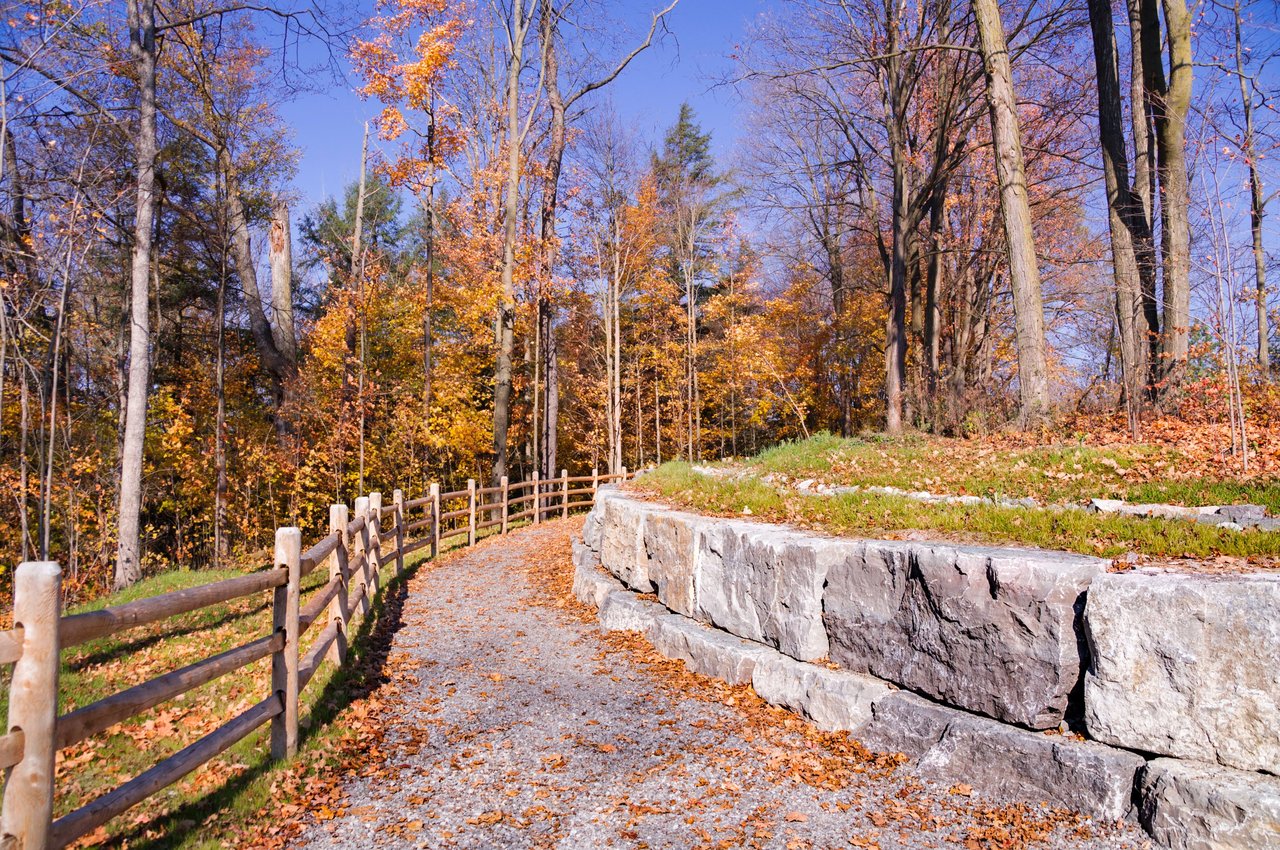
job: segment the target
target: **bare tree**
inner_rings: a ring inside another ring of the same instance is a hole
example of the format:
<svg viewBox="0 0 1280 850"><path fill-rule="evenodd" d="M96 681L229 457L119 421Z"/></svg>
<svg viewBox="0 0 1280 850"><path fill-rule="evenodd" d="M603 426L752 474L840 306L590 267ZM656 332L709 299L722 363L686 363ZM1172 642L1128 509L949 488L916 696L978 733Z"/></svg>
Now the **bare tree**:
<svg viewBox="0 0 1280 850"><path fill-rule="evenodd" d="M492 467L491 485L497 486L508 469L508 433L511 419L512 361L514 350L516 237L521 177L522 146L532 124L532 112L522 127L520 105L520 81L527 38L533 21L534 0L511 0L510 7L501 14L507 49L507 64L504 90L506 169L502 209L503 251L501 266L501 286L496 326L497 350L494 391L493 434L494 457Z"/></svg>
<svg viewBox="0 0 1280 850"><path fill-rule="evenodd" d="M1044 320L1040 277L1036 256L1021 137L1010 62L997 0L972 0L986 69L987 89L997 176L1000 187L1002 213L1009 257L1010 281L1013 294L1019 367L1020 417L1024 426L1036 424L1049 413L1049 405Z"/></svg>
<svg viewBox="0 0 1280 850"><path fill-rule="evenodd" d="M155 210L155 172L157 148L156 108L156 0L127 0L127 12L130 52L138 85L138 122L135 134L137 197L131 270L130 331L127 401L121 459L121 478L119 496L118 547L113 586L121 588L136 582L141 576L141 553L139 529L142 500L142 474L150 373L150 333L149 288L152 258L152 232Z"/></svg>
<svg viewBox="0 0 1280 850"><path fill-rule="evenodd" d="M1160 395L1167 399L1183 381L1189 352L1190 326L1190 254L1189 191L1186 158L1186 123L1191 104L1193 65L1191 41L1191 16L1184 0L1140 0L1141 58L1146 97L1154 124L1161 221L1161 257L1163 273L1162 333L1160 339ZM1162 48L1167 48L1169 69L1165 72ZM1160 12L1163 11L1164 29L1160 28Z"/></svg>
<svg viewBox="0 0 1280 850"><path fill-rule="evenodd" d="M1115 308L1120 337L1120 349L1125 401L1130 430L1135 438L1139 435L1146 359L1141 320L1143 286L1135 243L1145 238L1150 245L1150 234L1143 232L1144 218L1140 200L1130 185L1114 28L1110 0L1088 0L1095 59L1099 113L1099 127L1116 293ZM1147 273L1154 272L1148 264Z"/></svg>
<svg viewBox="0 0 1280 850"><path fill-rule="evenodd" d="M560 59L562 45L561 20L571 1L540 0L540 35L543 67L541 76L549 110L548 144L543 182L539 237L544 280L549 282L556 265L556 224L559 201L559 186L572 110L582 98L607 86L620 76L630 63L651 45L659 27L676 7L678 0L653 13L648 31L639 44L614 65L599 76L574 86L567 94L562 91ZM539 366L547 381L540 439L540 469L544 475L553 475L557 468L559 404L558 372L553 307L545 293L540 291L536 307ZM534 412L535 431L539 413L535 398Z"/></svg>

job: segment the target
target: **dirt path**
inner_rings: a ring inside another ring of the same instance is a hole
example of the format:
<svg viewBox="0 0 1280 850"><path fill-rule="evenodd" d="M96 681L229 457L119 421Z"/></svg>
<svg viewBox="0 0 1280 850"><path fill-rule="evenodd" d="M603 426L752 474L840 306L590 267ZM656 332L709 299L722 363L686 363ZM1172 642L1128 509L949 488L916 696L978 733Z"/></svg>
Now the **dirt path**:
<svg viewBox="0 0 1280 850"><path fill-rule="evenodd" d="M341 806L314 813L299 845L314 848L394 847L725 848L1119 848L1144 846L1140 833L1083 823L1066 813L979 800L965 787L929 788L891 757L873 756L842 734L825 734L756 698L747 687L731 687L693 674L653 653L638 635L602 635L590 613L570 597L569 540L581 521L568 520L517 533L428 565L414 578L388 661L399 681L381 758L346 785Z"/></svg>

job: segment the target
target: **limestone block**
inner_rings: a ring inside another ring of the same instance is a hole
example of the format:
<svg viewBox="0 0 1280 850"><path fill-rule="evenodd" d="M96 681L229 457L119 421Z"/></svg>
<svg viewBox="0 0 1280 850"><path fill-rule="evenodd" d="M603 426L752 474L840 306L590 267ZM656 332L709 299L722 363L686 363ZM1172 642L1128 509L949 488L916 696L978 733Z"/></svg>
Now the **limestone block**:
<svg viewBox="0 0 1280 850"><path fill-rule="evenodd" d="M585 518L582 533L582 541L594 552L599 554L601 550L605 504L608 500L623 496L615 484L600 485L597 491L594 504Z"/></svg>
<svg viewBox="0 0 1280 850"><path fill-rule="evenodd" d="M917 759L915 767L921 775L942 783L967 783L986 795L1065 807L1102 820L1119 820L1130 816L1135 778L1145 759L1131 752L1059 735L1034 732L935 704L914 694L896 692L875 702L872 721L856 734L863 743L875 750L902 752Z"/></svg>
<svg viewBox="0 0 1280 850"><path fill-rule="evenodd" d="M653 511L648 514L643 528L643 547L647 560L646 569L649 580L655 585L658 598L671 610L690 616L695 613L695 561L698 535L712 520L692 514L669 511Z"/></svg>
<svg viewBox="0 0 1280 850"><path fill-rule="evenodd" d="M599 608L608 594L616 590L622 590L621 584L611 576L602 571L595 556L587 546L579 541L575 540L573 546L575 570L572 591L575 597L584 604Z"/></svg>
<svg viewBox="0 0 1280 850"><path fill-rule="evenodd" d="M615 590L605 596L600 606L598 615L603 631L635 631L647 634L653 627L657 619L669 613L664 607L656 603L640 598L634 593L623 590Z"/></svg>
<svg viewBox="0 0 1280 850"><path fill-rule="evenodd" d="M824 604L832 659L851 670L866 672L948 703L1033 729L1058 726L1081 675L1083 646L1076 629L1083 593L1095 577L1105 572L1106 562L1096 558L1040 550L1004 549L909 542L863 541L829 569Z"/></svg>
<svg viewBox="0 0 1280 850"><path fill-rule="evenodd" d="M602 566L627 586L640 592L650 592L654 589L647 570L648 560L644 552L643 539L644 524L647 514L666 509L629 498L619 496L606 499L602 504L603 512L600 554Z"/></svg>
<svg viewBox="0 0 1280 850"><path fill-rule="evenodd" d="M1089 591L1085 625L1091 651L1090 667L1085 679L1085 720L1091 737L1122 747L1280 774L1280 614L1280 575L1197 575L1147 569L1098 577Z"/></svg>
<svg viewBox="0 0 1280 850"><path fill-rule="evenodd" d="M1280 779L1205 763L1172 759L1157 759L1147 765L1140 781L1140 819L1144 827L1160 845L1175 850L1242 850L1280 847Z"/></svg>
<svg viewBox="0 0 1280 850"><path fill-rule="evenodd" d="M571 541L572 561L575 567L575 572L581 572L600 565L598 554L579 539L575 538Z"/></svg>
<svg viewBox="0 0 1280 850"><path fill-rule="evenodd" d="M772 653L770 657L756 665L752 677L752 685L757 694L766 701L799 713L814 722L819 728L829 731L855 731L872 719L872 703L892 692L888 685L872 677L798 661L778 653Z"/></svg>
<svg viewBox="0 0 1280 850"><path fill-rule="evenodd" d="M1242 524L1248 524L1267 517L1266 507L1261 505L1242 504L1218 507L1216 514L1230 521Z"/></svg>
<svg viewBox="0 0 1280 850"><path fill-rule="evenodd" d="M778 654L774 650L709 627L680 615L660 616L647 634L658 652L666 657L683 660L692 671L717 678L732 684L744 684L750 682L756 666L764 659Z"/></svg>
<svg viewBox="0 0 1280 850"><path fill-rule="evenodd" d="M835 541L809 537L779 526L727 520L709 524L699 536L695 575L697 616L740 637L768 644L801 661L827 657L829 647L822 619L822 594L827 571L840 548Z"/></svg>

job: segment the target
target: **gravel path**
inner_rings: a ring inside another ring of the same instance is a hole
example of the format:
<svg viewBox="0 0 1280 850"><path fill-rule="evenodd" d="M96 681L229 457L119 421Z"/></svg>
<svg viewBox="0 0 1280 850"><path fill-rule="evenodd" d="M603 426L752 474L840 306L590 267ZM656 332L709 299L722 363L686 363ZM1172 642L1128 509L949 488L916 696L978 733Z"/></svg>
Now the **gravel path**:
<svg viewBox="0 0 1280 850"><path fill-rule="evenodd" d="M313 814L300 845L315 848L397 847L714 848L1016 848L1138 848L1147 844L1136 831L1085 823L1067 813L980 799L965 786L938 788L919 781L892 757L871 755L845 736L823 733L756 698L747 687L732 687L693 674L653 653L638 635L601 635L591 613L570 598L569 540L581 523L568 519L492 540L423 568L413 579L388 662L398 680L382 754L346 785L341 807Z"/></svg>

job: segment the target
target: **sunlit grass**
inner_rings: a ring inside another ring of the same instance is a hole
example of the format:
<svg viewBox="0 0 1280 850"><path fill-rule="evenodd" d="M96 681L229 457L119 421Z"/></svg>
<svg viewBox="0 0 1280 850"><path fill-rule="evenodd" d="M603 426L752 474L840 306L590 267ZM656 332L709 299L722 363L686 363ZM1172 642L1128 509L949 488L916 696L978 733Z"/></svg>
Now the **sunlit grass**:
<svg viewBox="0 0 1280 850"><path fill-rule="evenodd" d="M904 496L867 493L850 493L833 496L804 495L783 490L754 477L721 478L698 473L686 463L667 463L645 476L638 485L694 511L791 523L843 536L894 537L909 531L933 532L971 542L1022 545L1113 557L1132 552L1161 557L1274 556L1280 553L1280 533L1251 530L1238 532L1186 521L1097 514L1079 510L1037 510L992 505L931 504Z"/></svg>
<svg viewBox="0 0 1280 850"><path fill-rule="evenodd" d="M749 469L797 478L814 478L833 484L886 486L948 494L1031 496L1046 502L1082 502L1092 498L1113 498L1142 503L1159 502L1192 506L1247 503L1264 505L1274 514L1280 514L1280 480L1273 478L1243 479L1186 474L1181 470L1189 464L1175 448L1139 444L1103 448L1073 443L1027 448L992 447L978 441L934 438L915 434L891 439L878 434L848 440L821 433L811 439L783 444L745 462Z"/></svg>

